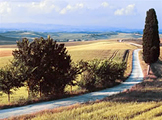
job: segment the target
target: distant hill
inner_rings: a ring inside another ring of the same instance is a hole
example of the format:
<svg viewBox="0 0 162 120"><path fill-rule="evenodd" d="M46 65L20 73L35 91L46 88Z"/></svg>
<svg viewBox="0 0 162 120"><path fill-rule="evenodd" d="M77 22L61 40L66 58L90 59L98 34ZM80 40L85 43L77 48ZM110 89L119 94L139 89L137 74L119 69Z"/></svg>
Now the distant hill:
<svg viewBox="0 0 162 120"><path fill-rule="evenodd" d="M75 41L85 41L94 40L105 39L124 38L132 38L130 39L137 38L141 38L142 36L143 35L139 32L133 32L133 33L117 31L119 32L90 32L86 31L78 32L44 32L26 31L2 31L4 32L0 32L0 44L10 44L8 43L14 44L17 42L15 41L21 40L23 38L27 38L31 41L35 38L41 38L39 37L47 38L48 35L50 35L54 40L62 42Z"/></svg>
<svg viewBox="0 0 162 120"><path fill-rule="evenodd" d="M142 38L143 30L141 29L134 29L118 28L95 26L90 27L86 26L70 26L64 25L44 24L31 24L33 23L28 24L24 23L18 24L13 23L15 24L10 23L12 24L2 24L0 30L0 45L5 44L15 44L16 42L17 41L22 39L23 38L27 38L31 41L35 38L41 38L39 37L47 38L48 35L50 35L54 40L63 42L74 41L87 41L91 40L108 39L117 39L115 38L124 39L124 38L135 39ZM161 33L160 37L162 37L162 30L159 30L159 33Z"/></svg>
<svg viewBox="0 0 162 120"><path fill-rule="evenodd" d="M10 40L8 41L13 41L18 40L16 38L8 37L7 37L0 35L0 40L3 41Z"/></svg>
<svg viewBox="0 0 162 120"><path fill-rule="evenodd" d="M8 37L0 35L0 45L13 44L15 44L18 39L16 38Z"/></svg>

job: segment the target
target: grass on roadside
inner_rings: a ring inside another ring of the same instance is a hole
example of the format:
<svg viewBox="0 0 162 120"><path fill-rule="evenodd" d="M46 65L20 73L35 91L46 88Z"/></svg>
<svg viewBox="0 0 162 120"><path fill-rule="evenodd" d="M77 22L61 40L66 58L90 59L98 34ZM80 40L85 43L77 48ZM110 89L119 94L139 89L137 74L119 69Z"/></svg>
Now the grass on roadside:
<svg viewBox="0 0 162 120"><path fill-rule="evenodd" d="M162 114L162 102L157 103L155 102L139 102L141 103L135 102L124 102L126 103L121 102L101 101L99 102L93 102L86 104L77 105L77 104L72 106L66 107L57 108L52 110L48 110L37 113L30 115L26 115L19 117L11 118L8 120L28 120L26 119L35 120L65 120L63 119L70 120L76 120L80 119L89 120L103 120L101 119L116 120L118 119L123 120L129 120L127 119L136 120L140 120L160 118L160 114Z"/></svg>
<svg viewBox="0 0 162 120"><path fill-rule="evenodd" d="M26 87L22 87L20 88L16 91L12 91L13 93L11 96L11 103L14 104L16 104L13 102L20 102L27 99L28 95L26 88L27 89ZM7 99L7 94L5 94L1 92L0 93L0 106L2 106L8 104Z"/></svg>

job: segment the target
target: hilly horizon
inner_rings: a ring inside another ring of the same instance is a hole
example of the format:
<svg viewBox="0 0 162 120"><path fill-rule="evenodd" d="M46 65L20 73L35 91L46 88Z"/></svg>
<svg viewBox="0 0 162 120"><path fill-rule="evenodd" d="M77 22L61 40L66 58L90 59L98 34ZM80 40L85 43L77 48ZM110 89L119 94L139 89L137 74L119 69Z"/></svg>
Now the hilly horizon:
<svg viewBox="0 0 162 120"><path fill-rule="evenodd" d="M38 38L42 37L46 39L49 34L50 36L50 37L59 42L64 42L81 41L89 41L93 40L108 39L126 39L137 39L142 37L142 34L139 32L129 32L125 33L120 31L110 32L90 32L86 31L82 32L45 32L27 31L22 30L24 31L17 30L17 31L14 30L12 31L9 30L7 31L0 32L0 45L11 44L15 44L16 42L17 41L23 39L21 38L26 38L30 40L31 42L34 38Z"/></svg>
<svg viewBox="0 0 162 120"><path fill-rule="evenodd" d="M83 25L85 26L79 25L70 25L54 24L47 24L31 23L4 23L0 25L0 32L16 30L21 31L28 31L45 32L116 32L116 31L129 33L133 32L137 32L137 31L141 33L143 32L143 29L139 28L140 29L132 29L125 27L112 27L108 26L104 25L106 26L89 25Z"/></svg>

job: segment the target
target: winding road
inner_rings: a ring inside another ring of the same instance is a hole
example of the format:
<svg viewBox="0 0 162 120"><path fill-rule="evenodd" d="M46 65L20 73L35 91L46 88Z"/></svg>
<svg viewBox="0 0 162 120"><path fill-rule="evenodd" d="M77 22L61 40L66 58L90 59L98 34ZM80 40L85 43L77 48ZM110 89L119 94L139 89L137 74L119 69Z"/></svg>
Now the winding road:
<svg viewBox="0 0 162 120"><path fill-rule="evenodd" d="M12 117L10 116L16 116L28 114L40 111L47 109L51 109L56 108L62 106L67 106L72 105L78 103L82 103L90 101L94 101L98 99L99 100L111 95L119 93L125 90L125 89L129 89L136 84L141 83L143 79L143 75L142 70L140 64L138 53L140 49L135 49L133 53L133 63L132 72L129 78L124 82L117 86L103 90L86 94L78 96L62 99L46 102L38 103L30 105L20 107L5 109L0 110L0 119Z"/></svg>

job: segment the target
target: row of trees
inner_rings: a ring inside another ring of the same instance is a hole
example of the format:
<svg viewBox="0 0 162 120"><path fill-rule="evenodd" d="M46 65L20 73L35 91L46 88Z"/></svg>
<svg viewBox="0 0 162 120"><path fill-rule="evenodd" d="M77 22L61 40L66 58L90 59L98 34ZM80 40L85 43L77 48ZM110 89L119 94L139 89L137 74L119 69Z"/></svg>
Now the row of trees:
<svg viewBox="0 0 162 120"><path fill-rule="evenodd" d="M14 58L9 65L1 69L0 70L0 87L2 91L8 95L8 101L10 101L10 95L13 89L15 90L23 86L28 86L28 97L40 94L40 96L58 96L63 95L65 86L68 85L75 85L73 81L74 81L79 74L81 74L82 78L81 82L78 85L85 88L90 91L91 91L99 87L105 87L113 81L118 78L123 76L124 69L120 69L119 64L111 63L108 60L104 61L97 60L86 62L81 61L74 64L71 60L71 58L66 49L64 44L58 44L49 37L47 38L49 39L37 38L32 42L29 42L29 40L25 38L17 42L17 49L12 52ZM95 79L95 85L92 85L92 83ZM90 80L92 82L89 84Z"/></svg>
<svg viewBox="0 0 162 120"><path fill-rule="evenodd" d="M0 70L0 86L1 90L7 94L8 94L8 98L9 102L10 100L11 89L15 89L25 85L29 86L28 87L28 93L30 97L31 95L40 93L40 96L45 95L43 96L56 95L61 95L64 91L65 86L68 84L72 84L72 82L76 77L80 70L76 66L75 68L73 64L71 61L71 57L67 53L67 51L64 45L65 44L58 44L49 37L48 38L47 40L46 40L42 38L37 38L32 42L30 43L28 39L24 38L22 41L18 41L17 44L18 49L14 51L13 50L13 55L14 59L9 66L7 66L4 68Z"/></svg>

